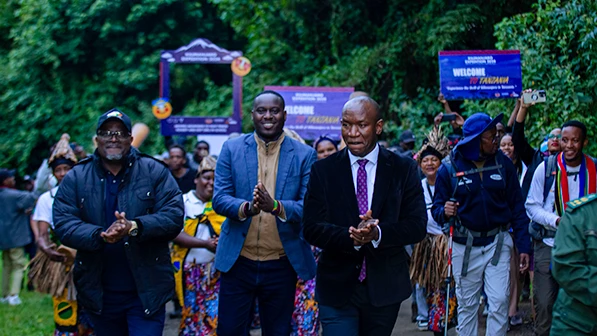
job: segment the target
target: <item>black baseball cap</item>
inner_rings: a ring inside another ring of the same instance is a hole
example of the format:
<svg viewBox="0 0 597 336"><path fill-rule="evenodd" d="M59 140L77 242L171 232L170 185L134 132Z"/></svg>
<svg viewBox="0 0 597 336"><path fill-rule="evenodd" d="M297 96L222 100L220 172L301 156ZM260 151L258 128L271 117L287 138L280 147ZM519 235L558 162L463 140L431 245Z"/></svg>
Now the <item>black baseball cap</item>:
<svg viewBox="0 0 597 336"><path fill-rule="evenodd" d="M7 179L11 177L14 177L16 172L14 169L12 170L4 168L0 168L0 184L4 182Z"/></svg>
<svg viewBox="0 0 597 336"><path fill-rule="evenodd" d="M125 126L130 133L132 129L131 121L129 117L118 109L112 109L102 114L98 120L98 123L96 131L100 129L103 124L107 121L111 119L116 119L121 121Z"/></svg>
<svg viewBox="0 0 597 336"><path fill-rule="evenodd" d="M406 143L410 143L415 141L415 137L412 131L409 130L405 130L400 136L400 141Z"/></svg>

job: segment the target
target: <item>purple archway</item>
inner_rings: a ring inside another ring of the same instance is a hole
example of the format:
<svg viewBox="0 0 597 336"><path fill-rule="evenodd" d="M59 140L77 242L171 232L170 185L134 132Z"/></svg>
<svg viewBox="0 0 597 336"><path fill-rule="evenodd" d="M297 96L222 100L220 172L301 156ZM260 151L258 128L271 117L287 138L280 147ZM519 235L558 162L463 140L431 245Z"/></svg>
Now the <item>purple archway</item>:
<svg viewBox="0 0 597 336"><path fill-rule="evenodd" d="M196 135L200 134L219 135L223 135L241 131L242 91L242 77L232 73L233 85L233 112L231 117L196 117L172 116L161 121L161 129L162 135ZM160 98L169 98L170 94L169 81L169 67L170 63L187 64L231 64L234 59L243 55L242 51L229 51L216 45L207 39L201 38L193 40L190 44L181 47L175 50L166 50L162 51L160 61Z"/></svg>

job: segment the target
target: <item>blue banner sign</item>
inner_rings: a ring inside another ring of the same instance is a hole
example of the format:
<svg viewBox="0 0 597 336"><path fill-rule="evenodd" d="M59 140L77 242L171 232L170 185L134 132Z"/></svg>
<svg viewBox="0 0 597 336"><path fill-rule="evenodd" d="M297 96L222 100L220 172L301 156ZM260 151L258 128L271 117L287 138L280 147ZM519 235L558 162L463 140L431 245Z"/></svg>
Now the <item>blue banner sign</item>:
<svg viewBox="0 0 597 336"><path fill-rule="evenodd" d="M179 135L183 136L204 135L227 135L234 132L241 133L241 124L236 118L230 117L202 117L180 116L172 116L161 121L161 133L165 136Z"/></svg>
<svg viewBox="0 0 597 336"><path fill-rule="evenodd" d="M326 135L331 138L339 141L341 137L341 125L340 120L344 104L348 101L350 96L354 91L354 87L326 87L266 86L264 90L272 90L278 92L285 100L287 116L285 127L295 131L305 140L315 140L322 135Z"/></svg>
<svg viewBox="0 0 597 336"><path fill-rule="evenodd" d="M519 97L522 90L522 82L520 50L478 50L474 51L439 51L440 90L447 100L468 99L490 99L513 98Z"/></svg>

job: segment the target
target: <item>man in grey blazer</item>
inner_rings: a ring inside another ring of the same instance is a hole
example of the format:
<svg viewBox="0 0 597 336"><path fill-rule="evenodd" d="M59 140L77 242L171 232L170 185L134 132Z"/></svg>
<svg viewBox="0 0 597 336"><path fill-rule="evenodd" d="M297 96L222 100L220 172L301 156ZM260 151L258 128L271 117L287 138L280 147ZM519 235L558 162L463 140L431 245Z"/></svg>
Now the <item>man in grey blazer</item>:
<svg viewBox="0 0 597 336"><path fill-rule="evenodd" d="M284 99L275 91L264 91L255 98L251 116L256 132L225 142L216 167L213 203L214 211L228 218L223 224L216 255L216 268L222 272L220 286L218 336L236 336L245 334L249 327L252 304L258 299L262 330L262 335L289 335L294 302L294 296L297 276L305 280L313 278L315 274L315 263L309 244L301 238L301 224L303 209L303 200L306 190L311 166L316 160L316 152L311 148L284 136L283 128L286 117Z"/></svg>

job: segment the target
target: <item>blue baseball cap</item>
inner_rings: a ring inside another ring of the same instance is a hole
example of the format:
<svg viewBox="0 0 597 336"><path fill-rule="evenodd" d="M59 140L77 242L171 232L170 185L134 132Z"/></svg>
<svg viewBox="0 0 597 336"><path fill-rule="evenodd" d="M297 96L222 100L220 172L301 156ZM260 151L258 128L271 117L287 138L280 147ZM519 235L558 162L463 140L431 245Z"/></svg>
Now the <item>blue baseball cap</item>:
<svg viewBox="0 0 597 336"><path fill-rule="evenodd" d="M463 138L458 143L456 147L463 155L467 159L475 160L479 156L480 136L481 134L496 127L497 123L501 122L503 118L503 113L501 113L492 119L488 114L479 112L474 114L467 118L463 126Z"/></svg>

